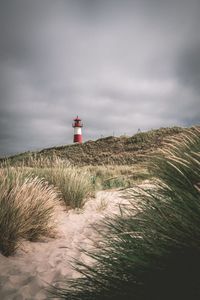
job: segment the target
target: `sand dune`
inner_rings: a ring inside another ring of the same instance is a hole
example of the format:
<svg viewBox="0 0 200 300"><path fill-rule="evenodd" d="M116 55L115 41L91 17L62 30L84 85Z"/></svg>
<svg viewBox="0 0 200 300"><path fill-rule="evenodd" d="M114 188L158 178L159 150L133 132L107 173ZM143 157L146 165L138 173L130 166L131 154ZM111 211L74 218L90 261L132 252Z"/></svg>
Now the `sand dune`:
<svg viewBox="0 0 200 300"><path fill-rule="evenodd" d="M60 281L67 278L80 276L73 269L70 262L74 257L92 264L92 261L77 249L81 247L88 249L93 246L92 240L98 241L97 233L90 225L94 224L108 215L119 212L119 204L126 201L119 191L102 191L97 193L96 198L90 199L85 205L83 211L73 210L66 211L64 207L60 206L56 208L57 236L55 239L47 239L43 241L34 243L24 241L15 255L7 258L0 254L0 300L22 300L35 299L37 300L48 299L48 294L45 288L49 284L53 284L57 286L61 285Z"/></svg>

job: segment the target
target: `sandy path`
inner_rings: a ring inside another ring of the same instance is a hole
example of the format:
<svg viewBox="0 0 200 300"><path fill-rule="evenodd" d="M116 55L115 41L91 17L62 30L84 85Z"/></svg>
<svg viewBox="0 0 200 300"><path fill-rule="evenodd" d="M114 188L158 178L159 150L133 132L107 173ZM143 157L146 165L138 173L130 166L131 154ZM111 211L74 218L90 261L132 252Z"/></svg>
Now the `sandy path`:
<svg viewBox="0 0 200 300"><path fill-rule="evenodd" d="M118 203L122 203L127 200L124 200L119 192L102 191L98 192L95 199L91 199L85 204L84 209L80 212L73 210L66 212L62 206L57 208L57 219L58 237L55 239L49 239L45 242L29 243L31 242L24 242L23 249L18 250L16 254L12 257L6 258L0 254L0 299L3 300L48 299L48 294L44 288L50 284L68 277L76 277L78 274L70 267L70 261L72 257L81 259L85 261L89 259L83 254L81 254L77 247L82 247L86 248L91 247L91 242L90 238L95 238L96 232L90 226L106 216L119 211Z"/></svg>

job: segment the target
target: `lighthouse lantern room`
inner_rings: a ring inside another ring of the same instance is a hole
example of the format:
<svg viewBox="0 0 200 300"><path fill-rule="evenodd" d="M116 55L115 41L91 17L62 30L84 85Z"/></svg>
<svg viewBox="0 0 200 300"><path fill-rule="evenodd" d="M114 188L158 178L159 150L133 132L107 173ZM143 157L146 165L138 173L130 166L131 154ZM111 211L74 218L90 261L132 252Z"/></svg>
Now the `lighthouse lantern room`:
<svg viewBox="0 0 200 300"><path fill-rule="evenodd" d="M82 143L82 129L83 125L80 118L77 116L74 120L74 124L73 122L72 126L74 129L74 137L73 142L76 143Z"/></svg>

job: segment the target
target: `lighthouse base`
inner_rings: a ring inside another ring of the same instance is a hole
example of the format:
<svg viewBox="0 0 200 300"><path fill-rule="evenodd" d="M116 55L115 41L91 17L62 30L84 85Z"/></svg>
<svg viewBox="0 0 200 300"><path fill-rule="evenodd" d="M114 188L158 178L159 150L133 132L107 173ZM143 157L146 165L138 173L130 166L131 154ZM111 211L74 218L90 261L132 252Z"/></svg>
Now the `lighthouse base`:
<svg viewBox="0 0 200 300"><path fill-rule="evenodd" d="M79 134L75 134L74 137L74 143L82 143L82 135Z"/></svg>

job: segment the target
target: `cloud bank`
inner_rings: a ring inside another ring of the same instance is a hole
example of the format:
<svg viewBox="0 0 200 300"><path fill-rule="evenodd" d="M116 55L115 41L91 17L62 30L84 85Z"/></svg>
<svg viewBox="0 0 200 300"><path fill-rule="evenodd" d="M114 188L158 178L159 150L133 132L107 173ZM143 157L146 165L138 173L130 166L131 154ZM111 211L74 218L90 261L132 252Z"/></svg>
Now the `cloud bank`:
<svg viewBox="0 0 200 300"><path fill-rule="evenodd" d="M0 155L7 155L28 150L33 150L51 146L72 143L73 130L71 126L72 120L77 114L82 118L85 125L83 129L84 140L93 139L109 135L134 134L138 128L142 130L174 125L187 126L200 123L200 23L199 19L200 0L170 0L166 1L150 0L99 1L95 0L18 0L12 1L0 0Z"/></svg>

